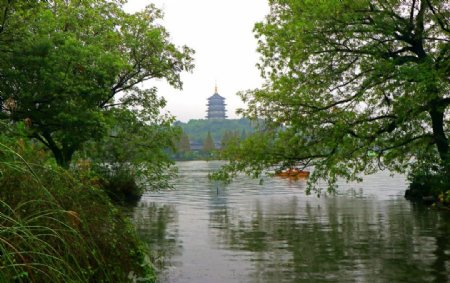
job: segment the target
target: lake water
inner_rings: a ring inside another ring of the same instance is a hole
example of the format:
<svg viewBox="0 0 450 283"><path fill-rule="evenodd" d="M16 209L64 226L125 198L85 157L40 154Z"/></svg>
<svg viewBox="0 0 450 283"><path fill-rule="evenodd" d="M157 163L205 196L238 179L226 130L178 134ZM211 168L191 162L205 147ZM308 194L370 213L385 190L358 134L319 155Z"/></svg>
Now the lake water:
<svg viewBox="0 0 450 283"><path fill-rule="evenodd" d="M335 195L321 196L305 195L305 181L291 181L279 178L264 178L262 184L257 180L241 177L226 187L208 181L207 174L220 166L221 162L178 162L179 171L174 190L146 193L134 211L133 218L140 236L150 247L152 251L150 256L159 271L159 282L217 283L222 282L443 282L450 282L450 213L411 204L403 198L406 182L403 176L390 177L388 173L382 172L365 178L362 184L342 184Z"/></svg>

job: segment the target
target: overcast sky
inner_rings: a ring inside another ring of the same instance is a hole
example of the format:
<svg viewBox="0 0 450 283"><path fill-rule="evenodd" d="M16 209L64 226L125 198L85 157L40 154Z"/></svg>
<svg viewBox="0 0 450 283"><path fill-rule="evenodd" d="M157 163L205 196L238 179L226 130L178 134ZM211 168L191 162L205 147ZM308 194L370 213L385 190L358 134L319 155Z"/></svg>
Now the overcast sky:
<svg viewBox="0 0 450 283"><path fill-rule="evenodd" d="M231 118L237 118L235 110L243 105L236 93L242 90L257 88L263 83L255 66L259 56L256 50L256 42L252 30L255 22L262 20L269 10L267 0L129 0L125 8L129 12L137 11L143 9L147 4L153 3L165 13L163 24L171 35L171 41L180 46L187 45L195 50L195 68L192 74L186 72L181 76L185 87L180 91L172 88L165 83L161 82L156 83L160 95L164 96L168 102L166 109L180 120L185 122L191 119L203 119L206 114L206 108L207 98L214 93L214 88L216 81L219 94L226 98L227 108L227 115Z"/></svg>

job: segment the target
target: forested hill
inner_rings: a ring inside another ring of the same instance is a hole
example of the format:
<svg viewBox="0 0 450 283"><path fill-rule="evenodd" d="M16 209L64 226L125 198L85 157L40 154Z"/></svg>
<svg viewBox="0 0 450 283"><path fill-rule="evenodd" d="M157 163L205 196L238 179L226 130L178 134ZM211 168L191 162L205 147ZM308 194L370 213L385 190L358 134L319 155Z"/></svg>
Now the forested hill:
<svg viewBox="0 0 450 283"><path fill-rule="evenodd" d="M190 120L189 122L185 123L177 121L174 125L180 126L185 134L187 134L191 142L202 143L206 138L209 131L212 137L216 142L221 140L225 134L225 133L229 132L237 134L244 136L254 131L254 126L250 120L243 118L241 119L210 120L202 119Z"/></svg>

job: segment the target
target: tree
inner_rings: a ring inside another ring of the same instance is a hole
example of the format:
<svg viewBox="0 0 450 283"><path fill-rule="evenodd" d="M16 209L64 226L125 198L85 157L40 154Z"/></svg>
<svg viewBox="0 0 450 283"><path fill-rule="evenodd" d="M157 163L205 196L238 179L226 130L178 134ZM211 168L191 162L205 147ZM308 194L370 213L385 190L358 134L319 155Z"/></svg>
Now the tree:
<svg viewBox="0 0 450 283"><path fill-rule="evenodd" d="M161 12L151 5L141 12L127 15L122 9L122 0L107 1L103 0L69 1L58 0L38 2L28 10L17 4L22 1L7 1L7 5L13 7L1 26L0 42L7 42L6 46L0 50L0 96L2 101L14 101L14 107L5 108L4 102L0 118L16 121L26 121L29 126L28 136L41 142L52 152L58 164L68 168L74 153L90 140L99 140L107 133L108 111L119 105L132 105L136 108L155 97L155 89L141 90L137 86L141 83L153 78L165 78L173 87L181 88L180 72L192 70L192 50L186 47L179 48L170 42L168 33L156 21L161 18ZM156 102L150 110L159 113L159 106Z"/></svg>
<svg viewBox="0 0 450 283"><path fill-rule="evenodd" d="M247 131L246 133L245 129L241 131L240 138L241 140L245 140L247 136Z"/></svg>
<svg viewBox="0 0 450 283"><path fill-rule="evenodd" d="M139 103L142 107L131 110L132 106L127 104L111 109L107 114L107 134L102 139L86 143L83 147L82 158L88 158L92 161L94 169L102 176L109 180L128 179L129 183L135 183L136 195L140 195L148 188L159 189L165 187L169 187L168 180L173 176L171 167L173 163L166 150L175 148L174 137L179 138L180 132L178 128L173 126L174 118L166 115L162 115L154 109L159 109L165 106L165 100L155 96Z"/></svg>
<svg viewBox="0 0 450 283"><path fill-rule="evenodd" d="M227 130L222 137L221 142L221 147L222 149L226 147L229 142L232 138L233 135L231 131Z"/></svg>
<svg viewBox="0 0 450 283"><path fill-rule="evenodd" d="M237 152L229 152L229 156L234 162L228 166L228 172L252 168L251 172L259 172L269 166L287 166L300 163L314 166L314 173L310 179L310 186L320 178L327 179L332 186L339 175L348 180L358 179L357 173L372 173L381 168L388 168L395 171L416 173L420 171L426 171L443 176L450 176L449 130L450 78L450 9L448 1L430 0L360 0L356 1L344 0L316 1L294 0L272 0L270 13L263 22L257 23L255 27L262 59L259 68L266 81L263 88L241 93L243 100L248 103L248 110L242 112L248 117L265 119L265 131L247 140Z"/></svg>
<svg viewBox="0 0 450 283"><path fill-rule="evenodd" d="M243 141L243 134L245 134L245 130L244 129L240 135L238 131L226 131L221 140L221 148L222 150L226 148L231 146L231 144L239 144L242 139Z"/></svg>
<svg viewBox="0 0 450 283"><path fill-rule="evenodd" d="M183 132L181 136L180 143L179 141L178 151L182 153L186 153L191 151L189 136L185 133Z"/></svg>
<svg viewBox="0 0 450 283"><path fill-rule="evenodd" d="M211 133L212 132L208 131L208 134L203 144L203 150L206 152L210 152L214 150L215 150L215 146L214 141L212 138Z"/></svg>
<svg viewBox="0 0 450 283"><path fill-rule="evenodd" d="M221 140L224 135L227 131L231 132L236 131L240 131L253 132L253 125L249 119L241 118L243 119L227 119L221 120L209 119L189 120L189 122L185 123L177 121L176 125L181 127L184 132L188 134L192 141L197 142L202 142L206 137L209 130L211 135L214 140Z"/></svg>

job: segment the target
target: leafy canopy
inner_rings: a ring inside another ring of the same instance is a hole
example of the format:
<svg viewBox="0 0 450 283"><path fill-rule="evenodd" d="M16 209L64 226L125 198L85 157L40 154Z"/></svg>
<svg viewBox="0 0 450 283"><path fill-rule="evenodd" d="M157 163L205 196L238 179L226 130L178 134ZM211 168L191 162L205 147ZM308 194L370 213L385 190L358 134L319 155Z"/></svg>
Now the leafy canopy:
<svg viewBox="0 0 450 283"><path fill-rule="evenodd" d="M450 176L449 136L450 74L450 5L447 1L431 0L360 0L356 1L344 0L319 1L297 0L270 0L271 11L264 21L254 26L261 56L259 67L266 82L263 88L240 93L249 108L243 112L246 117L265 120L265 130L250 138L238 148L228 152L228 157L232 161L225 172L234 174L237 170L258 173L270 166L286 167L301 164L314 166L314 173L310 179L310 189L319 178L327 179L332 186L339 175L350 181L357 179L358 172L370 173L386 168L400 172L426 170Z"/></svg>
<svg viewBox="0 0 450 283"><path fill-rule="evenodd" d="M174 118L168 115L160 115L159 111L154 110L165 107L165 100L157 97L155 89L152 95L149 95L145 101L139 101L139 108L134 105L125 104L111 109L108 113L108 134L100 140L87 142L80 153L81 157L88 157L94 164L93 169L101 176L107 180L126 174L134 180L141 193L146 189L157 189L170 187L169 181L175 172L171 167L173 163L166 150L174 147L174 137L180 137L180 129L173 126Z"/></svg>
<svg viewBox="0 0 450 283"><path fill-rule="evenodd" d="M1 118L16 121L25 121L28 126L28 136L41 142L53 153L58 164L68 167L74 153L87 141L101 139L107 132L108 112L117 105L130 104L140 107L155 96L153 90L140 90L136 87L141 83L154 78L164 78L175 87L181 88L180 72L192 70L192 50L186 47L177 47L169 41L169 33L157 22L161 17L161 11L150 5L144 11L133 14L127 14L122 10L123 0L107 1L103 0L69 1L62 0L46 1L13 1L1 1L0 11L2 15L0 30L0 92ZM159 106L156 102L149 111L159 113Z"/></svg>

